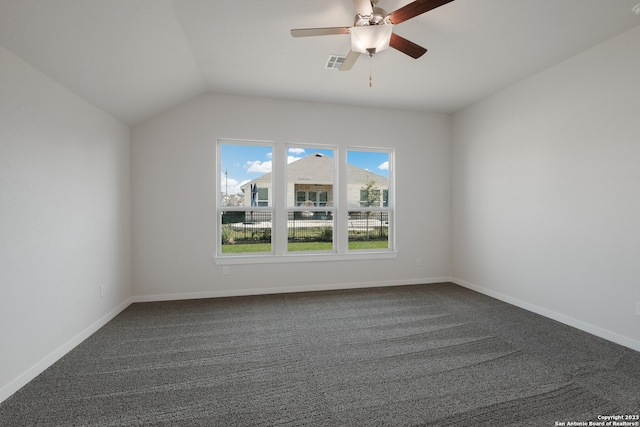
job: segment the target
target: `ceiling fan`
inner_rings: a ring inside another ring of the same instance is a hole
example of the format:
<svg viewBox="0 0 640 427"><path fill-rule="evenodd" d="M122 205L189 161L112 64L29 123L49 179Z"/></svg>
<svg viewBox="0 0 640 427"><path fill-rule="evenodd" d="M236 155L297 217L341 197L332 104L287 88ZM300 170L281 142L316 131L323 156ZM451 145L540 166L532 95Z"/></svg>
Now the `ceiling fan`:
<svg viewBox="0 0 640 427"><path fill-rule="evenodd" d="M290 34L294 37L300 37L347 34L351 35L351 50L340 67L340 71L350 70L362 52L371 55L391 47L416 59L423 55L428 50L392 32L393 26L441 6L454 0L416 0L388 14L385 10L375 6L379 0L353 0L354 7L356 12L354 25L350 27L336 27L292 29Z"/></svg>

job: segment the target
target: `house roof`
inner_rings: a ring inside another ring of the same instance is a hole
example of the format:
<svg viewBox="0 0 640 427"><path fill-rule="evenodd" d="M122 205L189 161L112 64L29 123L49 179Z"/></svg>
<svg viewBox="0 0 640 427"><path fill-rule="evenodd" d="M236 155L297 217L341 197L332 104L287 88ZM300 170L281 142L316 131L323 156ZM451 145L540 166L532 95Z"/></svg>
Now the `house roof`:
<svg viewBox="0 0 640 427"><path fill-rule="evenodd" d="M394 27L395 33L429 49L427 53L417 61L391 48L377 54L370 60L363 54L350 72L342 72L324 69L330 54L348 54L351 42L348 35L296 38L290 36L291 28L352 26L355 12L351 0L304 1L296 0L191 1L183 0L0 0L0 44L68 89L130 126L194 97L211 91L274 98L451 113L640 24L640 18L631 11L640 0L456 0ZM377 5L392 12L411 0L380 0ZM369 74L373 79L373 87L369 87Z"/></svg>
<svg viewBox="0 0 640 427"><path fill-rule="evenodd" d="M288 177L288 181L298 184L333 184L334 180L334 158L317 153L314 153L288 164L287 169ZM348 183L356 183L358 184L372 180L379 184L385 185L387 182L387 178L383 176L350 164L349 163L347 175ZM270 182L273 177L271 172L258 177L242 186L243 189L255 183L260 187L260 183Z"/></svg>

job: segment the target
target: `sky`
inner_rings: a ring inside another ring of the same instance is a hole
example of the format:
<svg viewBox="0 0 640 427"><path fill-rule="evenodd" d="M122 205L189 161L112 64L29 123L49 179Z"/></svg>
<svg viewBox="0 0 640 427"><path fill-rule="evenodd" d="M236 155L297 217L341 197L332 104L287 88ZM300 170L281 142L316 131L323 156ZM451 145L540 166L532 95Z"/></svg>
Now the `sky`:
<svg viewBox="0 0 640 427"><path fill-rule="evenodd" d="M250 181L270 172L272 168L272 145L221 144L220 148L221 166L221 192L231 194L241 193L240 187ZM388 153L384 152L363 151L348 151L347 158L349 163L383 176L388 177ZM322 148L304 146L306 147L288 147L287 162L290 163L315 153L320 153L326 156L333 157L333 151Z"/></svg>

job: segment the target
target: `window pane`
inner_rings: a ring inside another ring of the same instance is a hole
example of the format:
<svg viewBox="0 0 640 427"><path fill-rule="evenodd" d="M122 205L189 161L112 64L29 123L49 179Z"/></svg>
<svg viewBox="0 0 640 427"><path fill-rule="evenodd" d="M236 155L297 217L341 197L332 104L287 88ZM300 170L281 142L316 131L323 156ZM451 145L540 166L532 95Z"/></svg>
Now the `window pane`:
<svg viewBox="0 0 640 427"><path fill-rule="evenodd" d="M245 253L257 253L272 252L272 212L269 208L272 204L272 164L271 160L272 146L268 144L252 143L221 142L219 146L219 172L221 179L220 197L218 207L220 222L220 253L224 254ZM231 211L225 207L235 207Z"/></svg>
<svg viewBox="0 0 640 427"><path fill-rule="evenodd" d="M349 250L364 250L389 249L389 213L384 211L370 212L372 211L349 211L348 228L348 246Z"/></svg>
<svg viewBox="0 0 640 427"><path fill-rule="evenodd" d="M318 206L318 193L326 192L327 203L333 200L334 189L335 163L334 150L323 147L297 146L289 146L288 151L287 178L287 203L288 207L301 206Z"/></svg>
<svg viewBox="0 0 640 427"><path fill-rule="evenodd" d="M349 150L347 154L348 169L347 174L348 223L348 250L379 250L389 249L389 210L379 210L389 207L389 163L390 155L388 151Z"/></svg>
<svg viewBox="0 0 640 427"><path fill-rule="evenodd" d="M272 184L272 147L269 145L220 143L221 206L271 206Z"/></svg>
<svg viewBox="0 0 640 427"><path fill-rule="evenodd" d="M300 212L293 212L288 221L288 251L292 252L309 251L329 251L333 250L333 234L334 224L332 215L326 212L311 212L307 214L304 211Z"/></svg>
<svg viewBox="0 0 640 427"><path fill-rule="evenodd" d="M288 251L292 252L311 251L334 251L333 237L334 224L333 199L335 180L335 150L324 147L298 146L289 146L288 151L287 178L287 204L290 209L287 229L288 235Z"/></svg>
<svg viewBox="0 0 640 427"><path fill-rule="evenodd" d="M272 252L271 241L272 229L271 212L267 211L245 211L222 211L221 237L222 239L221 252L225 254L236 253Z"/></svg>
<svg viewBox="0 0 640 427"><path fill-rule="evenodd" d="M257 206L268 206L268 188L258 188L257 197Z"/></svg>
<svg viewBox="0 0 640 427"><path fill-rule="evenodd" d="M385 193L388 201L388 186L389 152L365 151L350 150L347 154L348 169L347 172L347 191L348 205L350 208L363 207L381 207L385 204L383 200Z"/></svg>
<svg viewBox="0 0 640 427"><path fill-rule="evenodd" d="M306 201L306 192L304 191L297 191L296 200L296 206L300 206L302 203Z"/></svg>
<svg viewBox="0 0 640 427"><path fill-rule="evenodd" d="M328 192L326 191L321 191L320 190L318 199L319 201L319 206L327 206L328 200Z"/></svg>

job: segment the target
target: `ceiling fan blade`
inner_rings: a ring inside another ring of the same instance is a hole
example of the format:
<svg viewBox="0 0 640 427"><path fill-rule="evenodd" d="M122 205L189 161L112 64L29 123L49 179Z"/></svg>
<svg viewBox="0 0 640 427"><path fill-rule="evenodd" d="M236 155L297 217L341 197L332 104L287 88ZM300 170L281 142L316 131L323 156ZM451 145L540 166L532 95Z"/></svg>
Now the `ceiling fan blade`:
<svg viewBox="0 0 640 427"><path fill-rule="evenodd" d="M356 13L361 17L370 16L373 14L373 7L371 1L372 0L353 0L354 8Z"/></svg>
<svg viewBox="0 0 640 427"><path fill-rule="evenodd" d="M326 27L324 28L317 28L295 29L291 29L291 35L294 37L323 36L326 35L332 35L349 34L349 27Z"/></svg>
<svg viewBox="0 0 640 427"><path fill-rule="evenodd" d="M389 18L393 24L398 24L412 18L446 4L454 0L415 0L415 1L404 6L390 13Z"/></svg>
<svg viewBox="0 0 640 427"><path fill-rule="evenodd" d="M427 52L427 49L412 42L392 32L391 36L389 46L415 59L420 57Z"/></svg>
<svg viewBox="0 0 640 427"><path fill-rule="evenodd" d="M347 71L351 69L359 57L361 53L354 51L350 51L349 53L342 64L339 69L339 71Z"/></svg>

